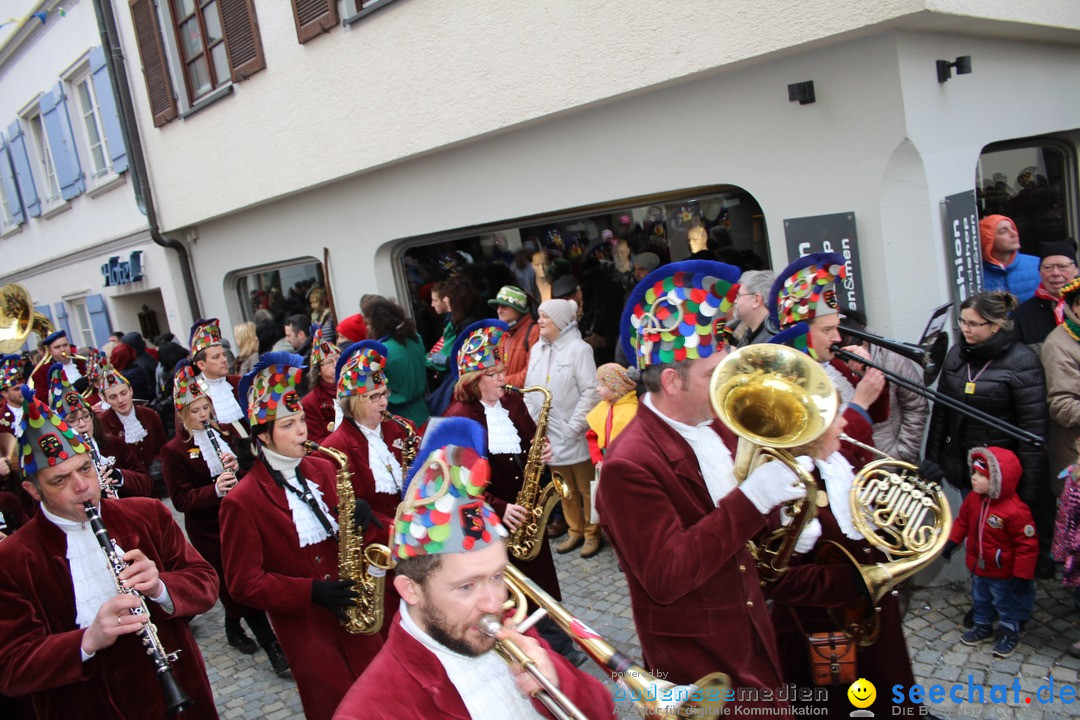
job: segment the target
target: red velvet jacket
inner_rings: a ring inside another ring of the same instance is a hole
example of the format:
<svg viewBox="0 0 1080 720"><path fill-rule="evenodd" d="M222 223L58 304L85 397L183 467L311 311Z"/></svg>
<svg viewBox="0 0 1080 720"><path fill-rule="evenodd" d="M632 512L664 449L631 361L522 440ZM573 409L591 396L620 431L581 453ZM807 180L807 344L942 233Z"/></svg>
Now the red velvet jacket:
<svg viewBox="0 0 1080 720"><path fill-rule="evenodd" d="M597 501L601 522L627 578L635 624L647 667L677 684L692 683L715 670L730 674L735 688L778 688L784 682L774 633L755 567L746 543L766 527L766 519L740 490L733 490L716 504L712 502L696 457L688 443L642 402L637 415L611 445L603 465ZM735 439L728 429L715 422L714 427L734 453ZM787 702L761 703L786 710Z"/></svg>
<svg viewBox="0 0 1080 720"><path fill-rule="evenodd" d="M49 370L55 362L50 360L46 362L33 374L32 378L33 388L36 396L44 404L48 405L48 399L49 381L48 376ZM86 361L77 358L73 360L80 374L84 377L86 376ZM93 408L95 403L100 401L95 390L92 395L88 400ZM77 353L77 348L72 347L71 353Z"/></svg>
<svg viewBox="0 0 1080 720"><path fill-rule="evenodd" d="M0 544L0 682L0 693L13 696L31 693L38 718L125 719L167 717L152 664L135 634L127 635L86 662L81 662L80 647L84 631L75 625L76 609L63 532L39 512L28 524ZM181 651L178 659L172 666L178 682L196 703L182 715L186 718L218 718L202 656L188 626L188 619L211 608L216 600L218 581L213 569L188 543L166 507L156 499L132 498L101 501L102 519L111 537L124 549L141 549L157 566L174 604L174 613L168 616L156 602L146 602L166 651Z"/></svg>
<svg viewBox="0 0 1080 720"><path fill-rule="evenodd" d="M128 445L121 439L115 436L107 437L100 449L104 456L115 458L113 467L121 471L124 481L118 491L119 497L153 497L153 481L145 471L142 463L135 453L134 446Z"/></svg>
<svg viewBox="0 0 1080 720"><path fill-rule="evenodd" d="M435 655L405 630L395 613L387 643L360 679L352 686L333 716L334 720L398 720L402 718L438 718L442 720L469 720L470 716L462 699ZM615 718L615 709L611 693L600 681L571 665L566 659L555 652L531 629L527 634L537 640L546 650L558 673L560 690L590 719ZM542 717L554 717L539 700L533 699L531 704Z"/></svg>
<svg viewBox="0 0 1080 720"><path fill-rule="evenodd" d="M275 484L261 459L222 501L220 511L222 551L227 585L235 600L266 611L291 666L307 720L328 720L344 695L375 656L382 644L378 635L350 635L329 610L312 602L313 580L338 580L338 540L332 537L316 544L301 548L284 489ZM329 462L307 457L300 462L299 473L317 485L327 506L336 513L337 499L334 472Z"/></svg>
<svg viewBox="0 0 1080 720"><path fill-rule="evenodd" d="M110 408L99 416L107 443L112 438L116 438L119 442L131 448L142 467L138 468L146 473L155 460L159 459L161 449L166 441L163 423L157 413L146 407L135 404L134 409L137 418L147 432L147 437L137 443L125 443L123 425L117 413Z"/></svg>
<svg viewBox="0 0 1080 720"><path fill-rule="evenodd" d="M328 386L319 381L313 389L306 394L302 400L301 404L305 414L305 420L308 430L308 440L321 444L332 431L328 429L329 425L334 422L335 415L336 389L333 385Z"/></svg>
<svg viewBox="0 0 1080 720"><path fill-rule="evenodd" d="M348 418L343 418L341 425L322 441L326 447L340 450L348 456L350 467L353 473L352 483L357 497L364 498L370 504L380 520L387 527L382 531L377 531L372 537L385 544L388 534L388 529L396 513L397 507L402 498L399 493L384 493L376 491L375 481L369 466L369 442L355 422ZM395 422L388 420L380 424L384 440L399 463L403 462L402 452L406 435L405 431Z"/></svg>

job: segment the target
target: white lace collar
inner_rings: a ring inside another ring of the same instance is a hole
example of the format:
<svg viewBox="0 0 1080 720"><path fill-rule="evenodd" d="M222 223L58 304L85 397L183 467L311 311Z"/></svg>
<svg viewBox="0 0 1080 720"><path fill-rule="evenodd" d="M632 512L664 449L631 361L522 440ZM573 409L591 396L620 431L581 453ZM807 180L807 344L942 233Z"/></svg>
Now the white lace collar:
<svg viewBox="0 0 1080 720"><path fill-rule="evenodd" d="M488 433L488 449L490 454L508 454L515 455L522 452L522 440L506 408L499 402L489 405L481 400L481 404L484 410Z"/></svg>

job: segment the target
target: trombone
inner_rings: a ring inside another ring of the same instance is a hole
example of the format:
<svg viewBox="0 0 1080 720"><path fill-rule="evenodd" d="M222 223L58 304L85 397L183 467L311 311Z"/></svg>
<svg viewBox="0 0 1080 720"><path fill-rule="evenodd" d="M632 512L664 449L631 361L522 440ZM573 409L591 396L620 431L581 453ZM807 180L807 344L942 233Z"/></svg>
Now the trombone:
<svg viewBox="0 0 1080 720"><path fill-rule="evenodd" d="M642 717L664 719L711 716L719 716L730 687L730 677L723 673L711 673L691 685L677 686L670 682L657 679L628 657L616 649L511 564L507 565L503 574L511 596L504 604L504 610L514 609L512 620L522 633L547 615L599 665L610 672L612 678L635 700ZM559 720L576 720L587 717L573 703L555 688L553 693L546 689L537 696ZM508 663L521 665L546 688L550 685L518 646L509 640L497 640L495 649ZM490 621L482 620L481 626L485 633L493 635L502 626L494 616L486 616ZM539 608L526 617L529 599Z"/></svg>

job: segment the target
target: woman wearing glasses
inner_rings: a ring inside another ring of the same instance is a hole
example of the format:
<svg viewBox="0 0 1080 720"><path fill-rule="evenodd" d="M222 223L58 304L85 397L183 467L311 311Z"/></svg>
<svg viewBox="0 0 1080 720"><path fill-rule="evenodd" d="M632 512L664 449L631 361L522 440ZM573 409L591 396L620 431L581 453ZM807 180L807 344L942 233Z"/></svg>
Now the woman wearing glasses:
<svg viewBox="0 0 1080 720"><path fill-rule="evenodd" d="M1018 305L1017 298L1008 292L979 292L961 303L960 341L950 349L943 364L938 390L970 406L1044 438L1048 432L1048 408L1043 368L1038 356L1014 334L1010 314ZM1023 469L1017 493L1034 514L1041 543L1048 548L1052 529L1052 500L1049 493L1048 458L1045 449L1021 442L993 428L936 403L933 408L925 456L939 463L948 481L966 495L970 488L970 474L966 467L968 450L980 446L997 446L1011 450L1019 456ZM1045 573L1047 563L1040 558Z"/></svg>

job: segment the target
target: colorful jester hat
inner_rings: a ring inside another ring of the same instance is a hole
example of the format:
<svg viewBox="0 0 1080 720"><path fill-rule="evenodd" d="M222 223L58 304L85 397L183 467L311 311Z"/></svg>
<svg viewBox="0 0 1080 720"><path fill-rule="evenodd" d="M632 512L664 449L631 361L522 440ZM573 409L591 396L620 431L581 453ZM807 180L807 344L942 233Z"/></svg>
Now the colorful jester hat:
<svg viewBox="0 0 1080 720"><path fill-rule="evenodd" d="M238 397L246 404L248 421L251 426L267 424L301 412L301 399L296 388L306 367L303 358L297 354L285 352L270 352L262 355L249 373L242 377L238 389Z"/></svg>
<svg viewBox="0 0 1080 720"><path fill-rule="evenodd" d="M104 367L108 363L108 359L103 351L95 347L88 347L85 349L86 365L86 376L88 381L92 387L97 388L100 384Z"/></svg>
<svg viewBox="0 0 1080 720"><path fill-rule="evenodd" d="M484 502L483 494L490 480L490 468L485 456L485 431L478 422L465 418L451 417L440 421L425 434L417 456L424 461L414 464L406 481L403 501L399 506L395 518L392 539L394 557L399 560L431 554L468 552L482 549L508 536L507 532L494 510Z"/></svg>
<svg viewBox="0 0 1080 720"><path fill-rule="evenodd" d="M90 451L87 446L73 429L36 398L33 390L23 385L23 415L21 421L22 434L19 438L20 463L25 475L34 475L42 468L55 466L75 456Z"/></svg>
<svg viewBox="0 0 1080 720"><path fill-rule="evenodd" d="M785 345L796 349L807 354L815 360L821 361L813 346L808 324L805 322L799 322L787 328L768 340L769 344Z"/></svg>
<svg viewBox="0 0 1080 720"><path fill-rule="evenodd" d="M63 364L55 363L49 367L48 376L49 391L47 395L49 408L60 417L66 419L73 411L78 410L92 411L89 405L80 394L68 381L65 374Z"/></svg>
<svg viewBox="0 0 1080 720"><path fill-rule="evenodd" d="M628 358L634 358L638 369L644 369L652 365L708 357L724 344L726 317L737 294L740 271L737 267L716 261L690 260L664 265L649 273L632 291L623 312L621 324L621 341Z"/></svg>
<svg viewBox="0 0 1080 720"><path fill-rule="evenodd" d="M23 382L20 369L21 360L21 356L16 354L6 355L0 355L0 389L6 389L20 384Z"/></svg>
<svg viewBox="0 0 1080 720"><path fill-rule="evenodd" d="M777 274L768 299L771 322L779 329L786 329L799 322L810 322L813 318L839 313L839 308L836 295L835 281L846 277L846 267L844 257L836 253L813 253L797 259Z"/></svg>
<svg viewBox="0 0 1080 720"><path fill-rule="evenodd" d="M175 367L173 386L173 395L174 407L177 413L200 398L207 397L196 381L196 373L189 360L185 358L179 361Z"/></svg>
<svg viewBox="0 0 1080 720"><path fill-rule="evenodd" d="M496 319L486 319L474 323L467 327L458 335L452 350L451 357L456 359L451 371L458 377L469 372L487 370L503 363L505 359L502 341L509 327L506 323Z"/></svg>
<svg viewBox="0 0 1080 720"><path fill-rule="evenodd" d="M363 340L351 344L342 352L336 363L337 400L374 391L386 387L387 381L384 371L387 361L388 350L385 345L373 340Z"/></svg>
<svg viewBox="0 0 1080 720"><path fill-rule="evenodd" d="M200 352L216 345L222 345L222 337L219 320L216 318L198 319L191 327L189 342L192 359Z"/></svg>
<svg viewBox="0 0 1080 720"><path fill-rule="evenodd" d="M324 361L334 362L340 350L323 335L321 325L317 324L312 324L310 328L310 335L312 342L309 366L313 369L320 367Z"/></svg>
<svg viewBox="0 0 1080 720"><path fill-rule="evenodd" d="M97 387L102 396L109 389L122 385L126 385L130 386L129 380L110 363L106 362L102 367L98 381Z"/></svg>

